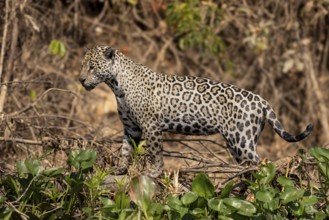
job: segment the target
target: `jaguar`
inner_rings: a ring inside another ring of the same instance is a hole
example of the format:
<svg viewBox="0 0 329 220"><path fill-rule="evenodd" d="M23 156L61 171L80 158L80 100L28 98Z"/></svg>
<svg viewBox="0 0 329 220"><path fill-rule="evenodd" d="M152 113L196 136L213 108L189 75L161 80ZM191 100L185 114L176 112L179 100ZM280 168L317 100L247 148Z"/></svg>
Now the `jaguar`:
<svg viewBox="0 0 329 220"><path fill-rule="evenodd" d="M119 162L115 169L117 174L126 173L132 158L133 142L138 143L143 139L148 143L146 148L148 161L150 166L143 172L153 178L157 178L163 172L163 151L162 136L163 132L179 133L189 135L209 135L219 133L225 138L229 151L238 163L250 162L257 164L260 160L256 150L256 146L265 123L267 121L277 134L283 139L289 142L296 142L302 140L312 132L313 127L310 123L303 132L297 135L290 135L283 127L269 103L258 95L230 84L204 78L189 76L169 75L156 72L146 66L135 62L119 51L110 46L96 46L87 50L82 61L82 65L79 80L85 89L89 91L93 89L99 84L104 82L111 88L116 98L119 116L124 128L124 133Z"/></svg>

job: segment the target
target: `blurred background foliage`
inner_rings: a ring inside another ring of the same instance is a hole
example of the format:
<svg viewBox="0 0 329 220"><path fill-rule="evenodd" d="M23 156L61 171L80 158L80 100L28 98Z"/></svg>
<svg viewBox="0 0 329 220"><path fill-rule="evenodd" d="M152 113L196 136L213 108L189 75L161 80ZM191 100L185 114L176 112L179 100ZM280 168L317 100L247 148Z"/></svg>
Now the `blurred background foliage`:
<svg viewBox="0 0 329 220"><path fill-rule="evenodd" d="M220 8L213 2L207 1L202 2L197 0L189 0L185 2L176 2L168 4L165 15L167 23L172 27L176 35L178 41L178 45L180 49L194 48L198 48L205 52L209 52L213 54L217 54L224 49L224 42L218 34L218 28L217 28L221 21L222 15Z"/></svg>

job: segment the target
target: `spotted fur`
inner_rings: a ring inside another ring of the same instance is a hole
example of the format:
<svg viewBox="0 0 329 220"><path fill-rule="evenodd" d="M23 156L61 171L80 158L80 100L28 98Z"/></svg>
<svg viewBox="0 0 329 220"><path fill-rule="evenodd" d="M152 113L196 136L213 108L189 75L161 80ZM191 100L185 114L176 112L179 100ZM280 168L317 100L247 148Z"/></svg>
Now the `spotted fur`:
<svg viewBox="0 0 329 220"><path fill-rule="evenodd" d="M131 138L138 143L142 137L147 141L149 155L152 167L146 173L152 177L157 177L162 173L163 161L162 132L169 132L196 135L222 134L226 140L231 153L238 162L249 161L257 163L259 158L256 152L256 145L266 120L280 137L287 141L292 142L300 141L309 135L313 128L311 124L300 134L295 136L286 132L268 102L258 95L232 85L208 79L191 76L176 76L157 73L145 66L136 63L118 51L108 46L97 46L87 51L82 62L80 81L87 90L91 90L104 81L113 91L116 97L119 115L124 127L124 135L120 163L117 169L118 173L124 173L127 169L131 157L132 147Z"/></svg>

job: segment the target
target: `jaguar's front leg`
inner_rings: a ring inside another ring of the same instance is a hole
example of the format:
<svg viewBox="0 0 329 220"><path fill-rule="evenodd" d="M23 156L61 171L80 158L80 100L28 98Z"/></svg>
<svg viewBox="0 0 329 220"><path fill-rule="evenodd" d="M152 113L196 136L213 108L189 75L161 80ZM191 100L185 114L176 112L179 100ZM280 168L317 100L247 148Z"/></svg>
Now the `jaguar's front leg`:
<svg viewBox="0 0 329 220"><path fill-rule="evenodd" d="M122 145L120 154L119 163L117 167L115 169L114 174L118 175L127 173L128 168L132 158L133 147L132 138L137 145L140 142L142 133L141 132L139 129L134 129L133 131L129 129L125 129Z"/></svg>
<svg viewBox="0 0 329 220"><path fill-rule="evenodd" d="M144 132L144 139L146 140L147 152L151 166L150 167L145 173L147 175L153 178L155 178L159 177L162 173L164 164L163 159L163 152L162 137L162 133L160 129L154 129L151 131Z"/></svg>

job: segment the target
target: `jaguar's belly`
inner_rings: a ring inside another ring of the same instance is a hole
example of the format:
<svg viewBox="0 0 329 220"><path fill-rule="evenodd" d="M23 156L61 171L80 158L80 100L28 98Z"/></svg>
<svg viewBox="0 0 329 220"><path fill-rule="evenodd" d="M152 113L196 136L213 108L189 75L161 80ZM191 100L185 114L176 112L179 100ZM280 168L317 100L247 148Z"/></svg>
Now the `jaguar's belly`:
<svg viewBox="0 0 329 220"><path fill-rule="evenodd" d="M173 118L165 117L163 122L161 126L162 126L162 130L168 132L173 133L177 133L191 135L207 135L214 134L219 132L217 127L214 123L213 120L205 118L193 118L193 121L190 117L188 121L184 116L180 118Z"/></svg>

